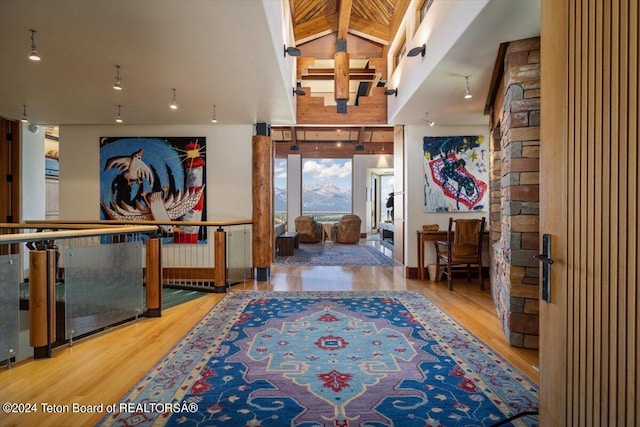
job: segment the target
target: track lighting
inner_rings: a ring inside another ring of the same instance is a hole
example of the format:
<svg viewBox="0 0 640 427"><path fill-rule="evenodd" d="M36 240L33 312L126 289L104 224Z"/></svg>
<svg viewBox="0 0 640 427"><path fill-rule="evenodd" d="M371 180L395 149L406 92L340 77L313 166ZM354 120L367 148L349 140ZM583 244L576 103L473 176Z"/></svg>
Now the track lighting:
<svg viewBox="0 0 640 427"><path fill-rule="evenodd" d="M217 123L216 112L216 105L213 105L213 113L211 122L213 123Z"/></svg>
<svg viewBox="0 0 640 427"><path fill-rule="evenodd" d="M426 50L426 44L422 44L421 46L417 47L411 49L407 54L408 57L414 57L419 55L419 54L423 57L425 56Z"/></svg>
<svg viewBox="0 0 640 427"><path fill-rule="evenodd" d="M115 82L113 88L113 89L118 90L122 90L120 78L120 74L119 73L120 67L119 65L115 65L116 71Z"/></svg>
<svg viewBox="0 0 640 427"><path fill-rule="evenodd" d="M389 96L391 95L395 95L397 98L398 93L398 89L396 88L394 89L386 89L384 93L385 95Z"/></svg>
<svg viewBox="0 0 640 427"><path fill-rule="evenodd" d="M286 57L288 53L288 55L298 57L296 56L301 56L301 51L299 48L293 47L287 47L285 44L284 46L284 56Z"/></svg>
<svg viewBox="0 0 640 427"><path fill-rule="evenodd" d="M27 123L29 122L27 114L26 105L23 105L23 114L20 122Z"/></svg>
<svg viewBox="0 0 640 427"><path fill-rule="evenodd" d="M172 102L170 106L171 109L175 110L179 107L177 107L176 98L176 89L174 88L171 90L173 91L173 95Z"/></svg>
<svg viewBox="0 0 640 427"><path fill-rule="evenodd" d="M464 97L465 99L469 99L472 98L472 95L469 88L469 82L468 80L469 76L465 76L466 82L466 92Z"/></svg>
<svg viewBox="0 0 640 427"><path fill-rule="evenodd" d="M118 113L117 117L115 121L118 123L122 123L123 121L121 117L121 105L118 105Z"/></svg>
<svg viewBox="0 0 640 427"><path fill-rule="evenodd" d="M29 30L31 34L30 36L31 40L31 52L29 56L29 59L33 61L40 61L41 59L38 54L36 50L35 39L35 35L36 31L32 29Z"/></svg>
<svg viewBox="0 0 640 427"><path fill-rule="evenodd" d="M299 88L295 88L294 86L293 91L293 95L304 96L306 95L304 90L303 90Z"/></svg>

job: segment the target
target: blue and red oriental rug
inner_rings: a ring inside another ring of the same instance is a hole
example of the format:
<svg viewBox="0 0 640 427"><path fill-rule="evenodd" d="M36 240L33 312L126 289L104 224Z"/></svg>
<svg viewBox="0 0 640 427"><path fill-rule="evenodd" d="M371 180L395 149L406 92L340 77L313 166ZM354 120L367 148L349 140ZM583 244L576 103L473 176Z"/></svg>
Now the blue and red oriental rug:
<svg viewBox="0 0 640 427"><path fill-rule="evenodd" d="M129 412L117 412L104 417L102 425L133 426L163 425L180 426L251 426L255 427L386 426L490 426L518 413L537 411L537 391L536 386L419 292L233 292L226 295L161 362L124 397ZM508 425L537 425L535 418L523 417Z"/></svg>

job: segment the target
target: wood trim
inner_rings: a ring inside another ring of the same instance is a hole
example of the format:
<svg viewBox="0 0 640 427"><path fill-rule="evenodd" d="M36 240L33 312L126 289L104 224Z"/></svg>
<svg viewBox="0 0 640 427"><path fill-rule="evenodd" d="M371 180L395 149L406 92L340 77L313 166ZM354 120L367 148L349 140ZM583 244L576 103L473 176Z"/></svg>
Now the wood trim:
<svg viewBox="0 0 640 427"><path fill-rule="evenodd" d="M491 113L491 108L494 104L499 90L503 87L502 80L504 73L504 60L509 42L505 43L500 43L499 49L492 74L489 90L484 109L484 114L487 115ZM497 105L497 107L501 107L501 105Z"/></svg>
<svg viewBox="0 0 640 427"><path fill-rule="evenodd" d="M339 0L339 5L338 28L338 39L346 39L347 34L349 27L350 17L351 19L352 0Z"/></svg>
<svg viewBox="0 0 640 427"><path fill-rule="evenodd" d="M311 41L312 39L324 36L327 31L332 32L337 30L338 20L338 14L332 14L330 15L325 15L316 17L305 22L294 26L294 38L297 44L303 40L306 42Z"/></svg>

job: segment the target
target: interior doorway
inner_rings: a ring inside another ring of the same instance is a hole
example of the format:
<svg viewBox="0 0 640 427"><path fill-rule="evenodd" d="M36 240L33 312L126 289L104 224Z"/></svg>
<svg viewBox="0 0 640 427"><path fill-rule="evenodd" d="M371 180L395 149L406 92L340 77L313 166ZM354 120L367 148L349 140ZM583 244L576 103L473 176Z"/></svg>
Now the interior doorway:
<svg viewBox="0 0 640 427"><path fill-rule="evenodd" d="M369 217L367 221L367 227L368 233L378 239L383 240L383 235L386 236L388 244L392 250L393 244L393 225L392 208L387 206L390 196L394 194L394 168L374 168L367 171L370 175L368 192L370 192L369 204L368 208L369 212ZM388 231L384 232L385 228Z"/></svg>

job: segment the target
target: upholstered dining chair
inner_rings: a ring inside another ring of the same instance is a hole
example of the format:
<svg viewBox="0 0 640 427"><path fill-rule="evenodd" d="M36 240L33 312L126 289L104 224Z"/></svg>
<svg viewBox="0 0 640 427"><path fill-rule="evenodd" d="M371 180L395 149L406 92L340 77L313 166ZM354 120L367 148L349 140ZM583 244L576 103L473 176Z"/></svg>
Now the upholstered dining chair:
<svg viewBox="0 0 640 427"><path fill-rule="evenodd" d="M449 290L453 290L453 284L452 277L453 267L466 266L467 270L467 278L470 283L471 277L471 267L477 266L481 290L484 290L484 280L482 268L482 247L483 233L485 226L485 217L480 219L456 219L450 218L447 234L447 241L434 241L436 250L436 277L441 277L441 273L447 275L448 286Z"/></svg>
<svg viewBox="0 0 640 427"><path fill-rule="evenodd" d="M347 214L342 217L338 223L333 226L333 231L332 233L334 238L337 243L358 243L360 239L361 221L359 216L351 214Z"/></svg>

